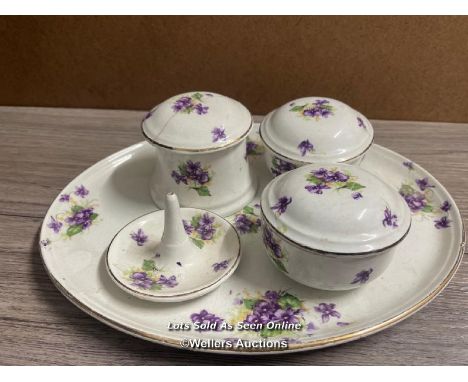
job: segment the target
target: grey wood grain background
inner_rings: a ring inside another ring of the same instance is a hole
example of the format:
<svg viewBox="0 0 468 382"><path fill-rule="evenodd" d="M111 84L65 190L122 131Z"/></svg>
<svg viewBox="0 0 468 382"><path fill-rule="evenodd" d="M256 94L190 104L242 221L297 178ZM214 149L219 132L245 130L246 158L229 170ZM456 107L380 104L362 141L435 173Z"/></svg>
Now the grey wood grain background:
<svg viewBox="0 0 468 382"><path fill-rule="evenodd" d="M139 124L144 112L71 109L1 107L0 115L0 365L31 365L44 364L77 365L223 365L227 364L298 365L373 365L468 364L468 262L465 256L459 270L450 284L432 303L405 321L385 331L358 341L332 348L302 353L253 357L194 353L165 347L128 336L106 326L81 311L65 299L52 284L43 269L38 246L38 236L43 217L49 205L65 185L86 168L108 155L141 140ZM457 124L375 121L376 142L409 157L428 170L443 183L455 199L464 217L468 215L468 124Z"/></svg>

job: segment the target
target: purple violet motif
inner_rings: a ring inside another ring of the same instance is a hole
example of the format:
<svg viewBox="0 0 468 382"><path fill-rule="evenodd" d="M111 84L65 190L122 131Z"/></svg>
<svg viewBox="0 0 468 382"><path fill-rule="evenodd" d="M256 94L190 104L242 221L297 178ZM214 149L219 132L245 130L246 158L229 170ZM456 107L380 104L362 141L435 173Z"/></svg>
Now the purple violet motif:
<svg viewBox="0 0 468 382"><path fill-rule="evenodd" d="M403 166L407 167L410 170L414 170L414 167L413 162L409 161L405 161L404 163L403 161Z"/></svg>
<svg viewBox="0 0 468 382"><path fill-rule="evenodd" d="M261 220L257 217L253 215L252 216L245 214L237 214L234 219L234 224L237 229L241 234L245 234L254 232L254 233L258 231L258 227L262 226L261 225Z"/></svg>
<svg viewBox="0 0 468 382"><path fill-rule="evenodd" d="M191 321L200 325L204 324L205 325L214 324L215 328L216 332L217 331L221 330L221 325L224 321L223 319L213 314L208 312L208 311L204 309L199 313L193 313L190 317ZM199 331L205 331L210 330L212 329L206 328L200 328Z"/></svg>
<svg viewBox="0 0 468 382"><path fill-rule="evenodd" d="M336 304L330 303L331 304L324 303L320 303L319 305L314 307L314 310L319 313L321 313L321 318L323 323L325 323L329 321L330 317L341 318L341 314L337 311L335 309Z"/></svg>
<svg viewBox="0 0 468 382"><path fill-rule="evenodd" d="M146 272L135 272L129 277L134 281L130 284L132 285L142 289L148 290L149 289L153 286L153 280L149 277L148 276Z"/></svg>
<svg viewBox="0 0 468 382"><path fill-rule="evenodd" d="M54 233L59 233L63 224L63 223L57 220L53 217L51 215L51 222L46 226L54 231Z"/></svg>
<svg viewBox="0 0 468 382"><path fill-rule="evenodd" d="M360 117L357 117L358 124L358 128L359 127L366 129L366 127L363 121Z"/></svg>
<svg viewBox="0 0 468 382"><path fill-rule="evenodd" d="M175 274L167 278L166 276L162 275L161 274L156 284L170 288L172 288L178 285Z"/></svg>
<svg viewBox="0 0 468 382"><path fill-rule="evenodd" d="M61 202L68 202L70 199L70 195L68 194L61 194L59 200Z"/></svg>
<svg viewBox="0 0 468 382"><path fill-rule="evenodd" d="M211 196L210 192L207 186L207 184L211 179L208 169L202 167L201 162L194 162L191 160L186 161L188 162L182 163L178 166L178 171L174 170L172 171L171 176L177 184L182 183L189 186L189 188L195 190L201 196Z"/></svg>
<svg viewBox="0 0 468 382"><path fill-rule="evenodd" d="M194 230L193 226L188 222L185 220L183 220L183 224L185 231L189 236Z"/></svg>
<svg viewBox="0 0 468 382"><path fill-rule="evenodd" d="M301 156L305 156L308 152L310 152L314 150L314 147L312 143L307 139L308 140L303 140L298 146L298 148L301 154Z"/></svg>
<svg viewBox="0 0 468 382"><path fill-rule="evenodd" d="M435 225L434 226L438 229L442 229L449 228L450 226L451 220L449 220L447 216L444 216L437 220L434 220Z"/></svg>
<svg viewBox="0 0 468 382"><path fill-rule="evenodd" d="M216 127L211 131L212 135L212 142L214 143L220 141L226 141L227 137L225 131L226 130L222 127Z"/></svg>
<svg viewBox="0 0 468 382"><path fill-rule="evenodd" d="M297 168L297 166L292 163L283 160L277 157L273 157L271 171L274 175L274 176L278 176L286 172L293 170Z"/></svg>
<svg viewBox="0 0 468 382"><path fill-rule="evenodd" d="M286 212L288 206L292 201L292 197L283 196L279 198L277 203L273 206L270 208L273 210L277 210L275 211L280 215Z"/></svg>
<svg viewBox="0 0 468 382"><path fill-rule="evenodd" d="M225 260L219 263L214 263L212 266L214 271L217 272L223 269L227 269L228 265L230 260Z"/></svg>
<svg viewBox="0 0 468 382"><path fill-rule="evenodd" d="M352 194L352 198L356 200L363 198L363 195L359 192L355 192L353 193Z"/></svg>
<svg viewBox="0 0 468 382"><path fill-rule="evenodd" d="M209 107L202 104L203 94L199 93L195 93L190 96L183 96L179 98L173 103L172 107L173 111L177 113L180 112L184 113L189 114L194 111L199 115L203 115L208 113Z"/></svg>
<svg viewBox="0 0 468 382"><path fill-rule="evenodd" d="M132 232L130 235L131 239L132 239L136 242L138 246L143 246L146 241L147 243L148 237L140 227L137 231L138 232Z"/></svg>
<svg viewBox="0 0 468 382"><path fill-rule="evenodd" d="M306 184L305 189L311 193L319 194L323 194L323 190L325 189L329 189L331 188L327 185L322 183L315 185L307 185Z"/></svg>
<svg viewBox="0 0 468 382"><path fill-rule="evenodd" d="M398 226L397 222L398 218L395 214L392 214L391 210L387 207L384 212L384 218L382 221L383 226L386 227L390 227L394 228L398 227Z"/></svg>
<svg viewBox="0 0 468 382"><path fill-rule="evenodd" d="M427 201L425 195L419 192L415 192L414 194L410 194L402 195L404 198L407 204L412 212L416 212L422 209L427 205ZM400 194L402 194L401 191Z"/></svg>
<svg viewBox="0 0 468 382"><path fill-rule="evenodd" d="M75 192L74 190L75 195L80 196L82 198L89 194L89 190L87 190L83 185L79 185L81 186L76 187Z"/></svg>
<svg viewBox="0 0 468 382"><path fill-rule="evenodd" d="M265 245L272 253L278 259L283 257L283 255L281 247L276 240L275 240L271 231L268 227L265 227L264 231L263 232L263 241Z"/></svg>
<svg viewBox="0 0 468 382"><path fill-rule="evenodd" d="M353 284L362 284L366 283L369 279L371 273L373 272L373 268L369 268L368 270L363 270L359 272L356 274L354 280L350 283Z"/></svg>
<svg viewBox="0 0 468 382"><path fill-rule="evenodd" d="M441 210L445 212L447 212L451 209L452 205L448 201L444 201L440 207Z"/></svg>
<svg viewBox="0 0 468 382"><path fill-rule="evenodd" d="M308 332L315 331L317 329L314 324L313 322L309 322L306 327L306 328Z"/></svg>
<svg viewBox="0 0 468 382"><path fill-rule="evenodd" d="M208 215L208 213L204 213L199 221L199 225L197 229L196 230L200 236L202 240L211 240L215 234L216 230L213 226L213 225L215 218Z"/></svg>
<svg viewBox="0 0 468 382"><path fill-rule="evenodd" d="M76 229L80 231L86 229L92 225L93 221L98 215L94 212L94 208L91 207L87 208L79 208L75 211L73 215L69 217L64 220L69 224L68 233L72 227L76 227ZM70 234L69 236L73 235L74 233Z"/></svg>
<svg viewBox="0 0 468 382"><path fill-rule="evenodd" d="M416 179L415 181L418 186L419 187L421 191L425 191L428 188L433 188L436 186L428 184L430 183L427 177L420 179Z"/></svg>
<svg viewBox="0 0 468 382"><path fill-rule="evenodd" d="M349 323L347 322L337 322L336 325L340 327L344 327L349 325Z"/></svg>

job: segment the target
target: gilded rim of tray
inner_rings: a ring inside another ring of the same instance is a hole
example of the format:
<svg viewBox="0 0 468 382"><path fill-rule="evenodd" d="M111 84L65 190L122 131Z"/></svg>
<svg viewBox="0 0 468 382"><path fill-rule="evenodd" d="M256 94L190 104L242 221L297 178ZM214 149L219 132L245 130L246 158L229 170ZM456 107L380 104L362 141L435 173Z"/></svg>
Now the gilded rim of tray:
<svg viewBox="0 0 468 382"><path fill-rule="evenodd" d="M41 257L47 273L53 283L65 297L79 308L93 317L106 324L116 329L134 336L154 342L186 350L212 353L241 354L250 354L254 355L295 352L296 351L317 349L352 341L378 332L400 322L406 318L413 314L433 300L448 284L456 272L460 265L464 252L466 236L463 221L461 223L462 233L462 237L457 258L452 268L442 282L425 297L405 311L374 326L338 336L297 344L289 344L288 348L284 350L268 349L256 350L239 350L235 348L225 349L221 350L208 348L206 349L192 349L181 346L182 339L179 340L149 333L141 330L137 330L126 326L99 313L90 308L69 292L61 284L51 273L47 267L44 258L42 246L40 246L41 250Z"/></svg>

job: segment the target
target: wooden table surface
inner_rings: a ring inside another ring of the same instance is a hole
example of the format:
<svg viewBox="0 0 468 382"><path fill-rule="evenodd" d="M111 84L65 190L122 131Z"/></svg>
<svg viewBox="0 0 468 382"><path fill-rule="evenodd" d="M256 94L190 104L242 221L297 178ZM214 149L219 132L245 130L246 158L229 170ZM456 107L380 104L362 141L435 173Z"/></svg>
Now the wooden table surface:
<svg viewBox="0 0 468 382"><path fill-rule="evenodd" d="M468 262L465 255L459 270L449 285L433 302L402 323L370 337L336 347L300 353L268 356L244 356L204 354L174 349L147 342L116 331L85 314L66 299L53 285L46 274L41 261L38 237L43 217L55 197L72 179L97 161L125 147L142 140L138 124L145 113L135 111L0 107L0 364L131 365L158 365L181 364L212 365L236 364L303 365L323 365L468 364ZM463 216L468 217L468 124L450 124L415 122L375 121L375 141L410 158L431 172L448 190L457 202Z"/></svg>

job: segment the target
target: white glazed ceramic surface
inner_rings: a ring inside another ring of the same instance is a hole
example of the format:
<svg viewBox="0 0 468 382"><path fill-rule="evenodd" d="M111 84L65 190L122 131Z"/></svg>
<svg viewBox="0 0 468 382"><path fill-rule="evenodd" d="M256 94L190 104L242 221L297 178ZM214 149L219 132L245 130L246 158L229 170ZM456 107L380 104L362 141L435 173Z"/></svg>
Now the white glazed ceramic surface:
<svg viewBox="0 0 468 382"><path fill-rule="evenodd" d="M268 253L274 264L283 272L296 281L315 288L331 290L344 290L357 288L384 272L390 261L396 244L407 234L411 223L411 216L409 208L397 191L372 174L358 167L345 164L316 164L304 166L275 178L263 191L261 203L264 225L263 240Z"/></svg>
<svg viewBox="0 0 468 382"><path fill-rule="evenodd" d="M142 122L142 129L145 136L154 144L179 151L193 152L202 151L210 151L226 147L246 137L251 128L252 120L251 114L240 102L219 94L200 91L194 91L172 97L153 108L146 116Z"/></svg>
<svg viewBox="0 0 468 382"><path fill-rule="evenodd" d="M261 204L264 216L273 227L294 243L307 248L321 251L346 254L361 253L380 250L396 243L407 233L411 222L410 210L404 200L397 191L369 172L357 166L342 164L306 165L275 178L263 191Z"/></svg>
<svg viewBox="0 0 468 382"><path fill-rule="evenodd" d="M239 230L244 250L238 269L229 279L213 292L194 300L180 303L157 303L140 300L126 293L116 286L106 271L105 256L107 247L118 230L137 217L155 210L147 186L154 162L151 147L146 143L139 143L110 156L84 172L70 183L52 204L45 218L40 237L42 255L46 269L54 283L72 302L94 317L121 331L152 341L180 348L182 339L234 339L259 340L270 334L273 339L288 338L288 349L268 348L236 348L212 349L217 352L270 353L314 349L343 343L377 332L404 319L432 300L446 285L455 272L463 254L463 232L462 221L454 201L444 188L428 172L397 154L376 145L371 148L361 166L374 174L383 174L390 185L403 193L407 201L413 207L412 227L408 236L395 252L393 260L385 272L371 283L355 290L341 293L322 291L303 286L278 272L265 254L258 225L259 221L258 195L243 211L230 218ZM293 315L289 318L304 324L303 330L278 332L226 331L168 330L168 323L187 323L192 325L205 319L211 322L239 322L256 319L256 307L269 301L273 303L269 313L281 315L284 310L293 309ZM250 161L261 181L260 191L271 178L263 162L257 134L249 144ZM426 179L430 187L421 192L416 180Z"/></svg>
<svg viewBox="0 0 468 382"><path fill-rule="evenodd" d="M356 164L371 145L373 138L373 128L370 122L361 114L347 105L337 100L321 97L306 97L289 102L268 114L262 122L260 129L261 136L266 146L268 153L266 157L267 164L273 174L287 171L289 167L298 167L308 163L347 162L351 164Z"/></svg>
<svg viewBox="0 0 468 382"><path fill-rule="evenodd" d="M256 190L256 181L250 171L246 156L246 139L252 125L252 118L248 110L240 103L230 98L218 94L198 91L175 96L156 106L142 121L142 131L147 141L154 145L155 161L154 171L150 185L152 198L159 208L163 208L165 195L170 192L174 192L178 195L181 206L207 209L224 216L230 215L241 208L254 197Z"/></svg>
<svg viewBox="0 0 468 382"><path fill-rule="evenodd" d="M152 301L171 302L193 299L214 290L232 274L238 266L241 254L239 237L232 225L222 218L204 210L185 208L180 210L186 231L182 233L188 237L187 246L182 245L172 253L163 253L160 246L165 222L164 211L160 210L140 217L124 227L116 236L110 245L107 256L107 268L118 286L136 297Z"/></svg>

